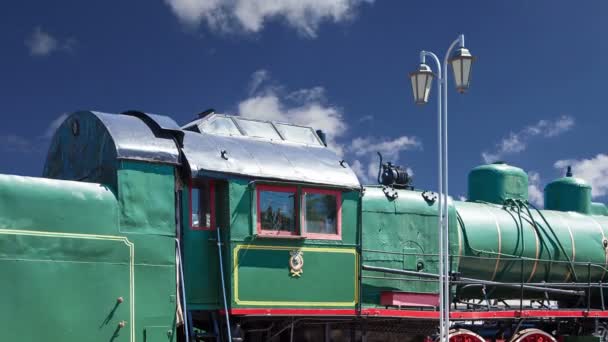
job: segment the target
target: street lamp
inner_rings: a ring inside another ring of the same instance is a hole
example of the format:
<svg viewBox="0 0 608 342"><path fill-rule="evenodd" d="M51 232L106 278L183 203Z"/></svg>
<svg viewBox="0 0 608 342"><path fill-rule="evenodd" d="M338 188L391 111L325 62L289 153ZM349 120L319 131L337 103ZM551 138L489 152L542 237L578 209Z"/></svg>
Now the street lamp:
<svg viewBox="0 0 608 342"><path fill-rule="evenodd" d="M474 59L464 44L464 35L460 35L450 46L444 58L443 67L439 59L434 53L426 51L420 51L420 64L417 70L410 74L415 103L420 104L428 103L432 80L436 77L439 96L437 103L438 121L438 181L439 185L438 194L438 223L439 247L439 285L440 307L440 342L448 342L449 338L450 316L449 253L448 176L448 122L447 97L448 61L452 66L456 87L458 93L464 93L469 89L471 68ZM432 70L426 63L426 56L432 58L437 67L437 75L433 74ZM457 45L458 49L452 54Z"/></svg>
<svg viewBox="0 0 608 342"><path fill-rule="evenodd" d="M449 61L452 66L457 91L462 94L468 90L470 82L471 66L474 59L467 48L461 47L453 54Z"/></svg>
<svg viewBox="0 0 608 342"><path fill-rule="evenodd" d="M411 73L410 75L415 103L418 104L427 104L433 79L434 75L429 66L421 62L417 71Z"/></svg>

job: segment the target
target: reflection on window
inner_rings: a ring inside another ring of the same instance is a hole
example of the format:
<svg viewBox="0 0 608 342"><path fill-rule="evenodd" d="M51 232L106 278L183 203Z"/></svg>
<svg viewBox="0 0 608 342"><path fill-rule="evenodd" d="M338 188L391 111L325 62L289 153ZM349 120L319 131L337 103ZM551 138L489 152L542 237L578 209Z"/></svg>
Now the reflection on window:
<svg viewBox="0 0 608 342"><path fill-rule="evenodd" d="M244 132L247 136L264 138L277 140L281 140L279 135L271 124L267 122L263 122L243 119L237 119L239 125Z"/></svg>
<svg viewBox="0 0 608 342"><path fill-rule="evenodd" d="M242 135L238 129L234 123L230 118L219 116L217 116L209 122L202 125L201 130L207 133L226 135Z"/></svg>
<svg viewBox="0 0 608 342"><path fill-rule="evenodd" d="M303 198L305 211L305 217L304 215L306 233L319 234L338 234L338 202L335 194L323 193L313 193L309 192L304 194Z"/></svg>
<svg viewBox="0 0 608 342"><path fill-rule="evenodd" d="M258 193L258 213L259 227L261 231L274 232L285 235L293 235L297 234L296 223L296 212L295 208L296 202L296 193L295 189L266 187L260 186Z"/></svg>
<svg viewBox="0 0 608 342"><path fill-rule="evenodd" d="M300 143L310 145L321 145L311 128L276 123L275 126L283 136L285 140Z"/></svg>
<svg viewBox="0 0 608 342"><path fill-rule="evenodd" d="M194 229L213 229L214 221L213 184L210 182L205 182L194 185L191 189L190 197L191 201L190 205L191 211L191 227Z"/></svg>

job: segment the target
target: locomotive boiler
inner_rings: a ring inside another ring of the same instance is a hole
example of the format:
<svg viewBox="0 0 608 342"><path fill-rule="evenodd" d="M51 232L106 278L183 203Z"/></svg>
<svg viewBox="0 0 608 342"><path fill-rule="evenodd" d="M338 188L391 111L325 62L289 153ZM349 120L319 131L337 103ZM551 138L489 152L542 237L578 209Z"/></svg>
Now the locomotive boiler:
<svg viewBox="0 0 608 342"><path fill-rule="evenodd" d="M182 126L166 116L133 111L117 114L83 111L70 114L52 138L42 178L0 175L0 264L3 304L0 310L1 340L22 341L405 341L434 338L438 319L438 267L437 194L416 188L404 168L382 162L378 185L362 185L347 162L325 145L324 135L310 127L244 118L207 111ZM608 312L605 308L604 285L608 263L608 210L604 204L591 202L591 187L570 173L545 187L545 209L536 208L528 199L528 174L503 162L476 167L469 173L467 201L450 200L447 208L449 217L452 341L539 341L604 339Z"/></svg>

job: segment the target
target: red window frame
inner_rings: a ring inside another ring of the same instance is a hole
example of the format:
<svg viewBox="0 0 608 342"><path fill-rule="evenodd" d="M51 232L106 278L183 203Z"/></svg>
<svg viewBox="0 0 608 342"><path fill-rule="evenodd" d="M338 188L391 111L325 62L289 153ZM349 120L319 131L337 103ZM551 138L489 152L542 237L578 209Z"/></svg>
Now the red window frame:
<svg viewBox="0 0 608 342"><path fill-rule="evenodd" d="M301 205L300 206L300 216L302 236L312 239L329 240L341 240L342 229L341 225L342 215L342 210L341 191L337 190L332 190L312 188L302 188L300 196ZM306 220L305 216L306 212L305 194L322 194L335 196L336 200L336 234L312 233L308 233L306 229Z"/></svg>
<svg viewBox="0 0 608 342"><path fill-rule="evenodd" d="M192 218L193 217L192 194L193 188L201 189L196 185L197 182L191 179L189 185L189 204L188 202L189 210L189 222L191 230L198 230L207 231L216 229L215 220L216 216L215 205L215 182L211 180L207 180L209 187L209 209L211 218L210 219L210 226L194 226ZM200 219L199 217L199 222L201 222ZM200 206L200 199L199 204Z"/></svg>
<svg viewBox="0 0 608 342"><path fill-rule="evenodd" d="M256 186L256 205L257 209L256 216L256 231L259 236L272 237L300 237L300 224L298 218L299 216L298 205L300 201L297 187L293 186L287 186L267 185L261 184ZM261 222L261 213L260 192L264 191L294 193L294 212L295 232L284 231L267 230L263 229Z"/></svg>

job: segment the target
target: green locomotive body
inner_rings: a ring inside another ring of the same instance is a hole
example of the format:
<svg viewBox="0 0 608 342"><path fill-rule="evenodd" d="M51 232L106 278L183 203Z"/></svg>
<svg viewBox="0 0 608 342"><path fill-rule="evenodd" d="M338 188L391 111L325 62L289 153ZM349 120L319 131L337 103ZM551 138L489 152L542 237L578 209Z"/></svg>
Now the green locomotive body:
<svg viewBox="0 0 608 342"><path fill-rule="evenodd" d="M438 215L436 195L400 185L361 186L352 169L310 128L207 113L182 128L167 117L131 111L119 115L80 111L69 116L53 136L42 179L0 175L0 270L3 275L2 340L39 341L179 341L228 340L276 340L290 334L298 340L320 340L334 333L334 340L387 339L386 331L405 335L432 335L438 316ZM500 163L478 167L470 173L468 201L449 201L449 250L455 325L479 332L487 325L469 325L475 319L514 325L526 299L534 326L547 330L545 317L567 317L581 326L577 334L590 335L591 317L605 318L603 289L608 263L608 211L603 204L591 202L589 185L570 176L548 184L545 201L549 210L537 210L528 203L528 178L523 170ZM520 311L498 306L499 301L520 300ZM582 311L563 310L583 306ZM538 308L551 309L541 315Z"/></svg>

